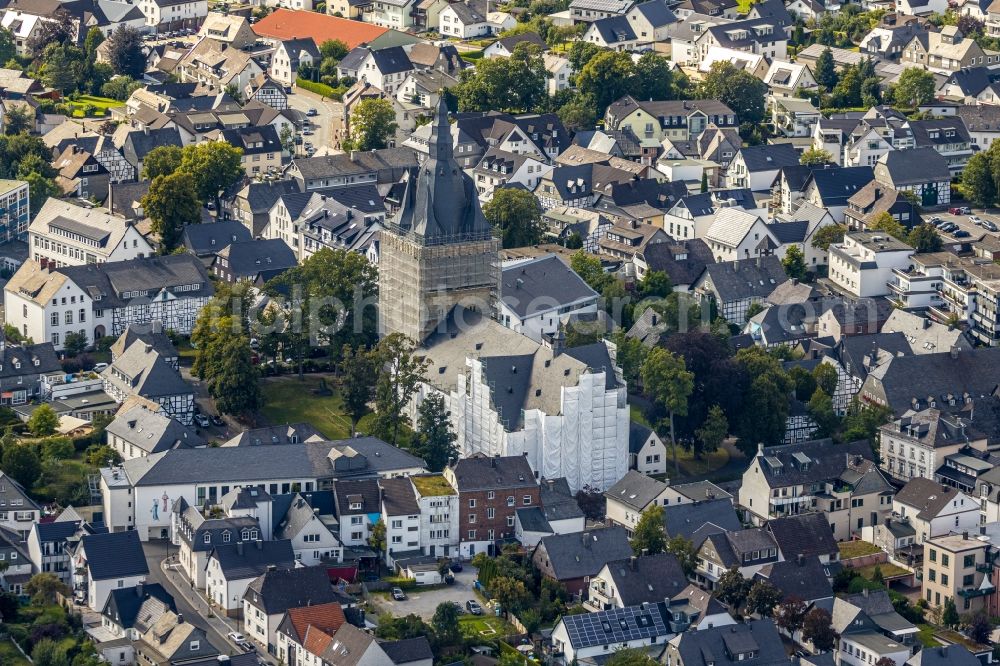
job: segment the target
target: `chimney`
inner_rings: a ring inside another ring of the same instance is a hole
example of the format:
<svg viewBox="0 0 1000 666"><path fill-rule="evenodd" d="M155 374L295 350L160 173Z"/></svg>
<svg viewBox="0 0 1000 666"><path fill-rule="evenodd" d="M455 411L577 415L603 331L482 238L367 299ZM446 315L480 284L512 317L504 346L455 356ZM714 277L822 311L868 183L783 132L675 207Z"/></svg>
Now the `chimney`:
<svg viewBox="0 0 1000 666"><path fill-rule="evenodd" d="M182 614L178 613L177 616L177 625L182 624L184 623L184 619Z"/></svg>
<svg viewBox="0 0 1000 666"><path fill-rule="evenodd" d="M497 468L498 464L499 456L493 456L491 459L491 467L493 468Z"/></svg>
<svg viewBox="0 0 1000 666"><path fill-rule="evenodd" d="M964 531L962 534L963 540L968 540L969 538L969 533L968 531Z"/></svg>
<svg viewBox="0 0 1000 666"><path fill-rule="evenodd" d="M261 539L257 539L255 543L258 550L262 550L263 548L263 542Z"/></svg>
<svg viewBox="0 0 1000 666"><path fill-rule="evenodd" d="M237 554L242 557L244 552L243 549L243 542L239 540L236 544L236 546Z"/></svg>
<svg viewBox="0 0 1000 666"><path fill-rule="evenodd" d="M799 566L804 566L805 562L805 559L804 554L799 553L796 557L796 561Z"/></svg>
<svg viewBox="0 0 1000 666"><path fill-rule="evenodd" d="M141 599L144 597L144 583L141 581L136 584L135 588L137 596Z"/></svg>
<svg viewBox="0 0 1000 666"><path fill-rule="evenodd" d="M637 571L637 558L636 556L632 556L629 558L630 568L633 571Z"/></svg>
<svg viewBox="0 0 1000 666"><path fill-rule="evenodd" d="M985 535L986 533L985 525L980 525L979 527L979 531L980 535Z"/></svg>
<svg viewBox="0 0 1000 666"><path fill-rule="evenodd" d="M952 345L950 349L950 356L953 360L958 358L960 349L956 346Z"/></svg>

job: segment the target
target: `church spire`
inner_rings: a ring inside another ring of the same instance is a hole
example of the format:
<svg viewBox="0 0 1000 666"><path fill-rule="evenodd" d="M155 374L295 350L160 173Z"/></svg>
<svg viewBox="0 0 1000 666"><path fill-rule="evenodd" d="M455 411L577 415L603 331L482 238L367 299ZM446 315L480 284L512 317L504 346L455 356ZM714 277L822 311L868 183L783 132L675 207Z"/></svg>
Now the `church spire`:
<svg viewBox="0 0 1000 666"><path fill-rule="evenodd" d="M445 99L445 94L443 90L439 93L439 101L436 116L432 128L428 146L430 159L441 161L450 161L453 157L453 150L450 124L448 120L448 111Z"/></svg>

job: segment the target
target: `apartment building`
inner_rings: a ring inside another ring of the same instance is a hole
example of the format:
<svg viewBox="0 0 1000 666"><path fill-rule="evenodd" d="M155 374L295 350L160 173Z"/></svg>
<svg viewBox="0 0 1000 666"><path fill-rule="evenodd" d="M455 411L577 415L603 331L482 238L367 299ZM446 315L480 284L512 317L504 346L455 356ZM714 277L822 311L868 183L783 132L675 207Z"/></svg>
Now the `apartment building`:
<svg viewBox="0 0 1000 666"><path fill-rule="evenodd" d="M881 468L893 479L904 483L916 478L933 479L936 471L943 463L945 458L971 443L964 424L959 415L949 414L935 408L928 408L918 411L910 410L900 417L880 427L879 434Z"/></svg>
<svg viewBox="0 0 1000 666"><path fill-rule="evenodd" d="M932 608L941 608L948 599L953 599L960 614L981 610L985 604L984 598L994 594L995 588L988 574L990 543L989 536L983 540L967 532L953 533L927 540L924 544L922 596Z"/></svg>
<svg viewBox="0 0 1000 666"><path fill-rule="evenodd" d="M0 242L6 242L23 238L29 226L30 204L29 186L26 181L14 180L0 180Z"/></svg>
<svg viewBox="0 0 1000 666"><path fill-rule="evenodd" d="M30 258L47 267L75 266L87 264L123 261L155 255L151 245L130 221L101 209L83 206L50 196L27 228Z"/></svg>
<svg viewBox="0 0 1000 666"><path fill-rule="evenodd" d="M829 278L834 285L855 298L873 297L888 294L890 290L888 285L894 274L894 269L909 269L910 259L914 252L912 247L884 233L864 232L846 233L843 242L831 244L829 250Z"/></svg>

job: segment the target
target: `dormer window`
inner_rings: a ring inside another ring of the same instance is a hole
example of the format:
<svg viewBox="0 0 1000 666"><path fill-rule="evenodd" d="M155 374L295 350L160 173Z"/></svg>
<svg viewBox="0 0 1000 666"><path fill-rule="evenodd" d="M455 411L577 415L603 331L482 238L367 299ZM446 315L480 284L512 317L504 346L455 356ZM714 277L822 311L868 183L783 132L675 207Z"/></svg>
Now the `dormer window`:
<svg viewBox="0 0 1000 666"><path fill-rule="evenodd" d="M362 505L359 501L358 503L352 503L349 505L349 509L353 511L362 509Z"/></svg>
<svg viewBox="0 0 1000 666"><path fill-rule="evenodd" d="M211 536L210 532L203 535L203 540L205 544L211 543Z"/></svg>

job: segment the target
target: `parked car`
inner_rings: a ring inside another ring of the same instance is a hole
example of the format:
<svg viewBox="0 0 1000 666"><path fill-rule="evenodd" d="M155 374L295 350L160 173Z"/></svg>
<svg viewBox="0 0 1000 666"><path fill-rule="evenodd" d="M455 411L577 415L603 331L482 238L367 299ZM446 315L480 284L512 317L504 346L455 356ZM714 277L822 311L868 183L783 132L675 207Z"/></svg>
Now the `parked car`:
<svg viewBox="0 0 1000 666"><path fill-rule="evenodd" d="M239 632L234 631L228 633L227 637L235 643L239 644L246 641L245 636Z"/></svg>
<svg viewBox="0 0 1000 666"><path fill-rule="evenodd" d="M246 653L251 653L257 651L254 645L248 641L244 641L238 644L241 649Z"/></svg>
<svg viewBox="0 0 1000 666"><path fill-rule="evenodd" d="M990 220L983 220L982 226L987 230L993 232L998 232L998 226Z"/></svg>
<svg viewBox="0 0 1000 666"><path fill-rule="evenodd" d="M982 218L976 215L970 215L968 219L970 221L978 226L981 226L983 222Z"/></svg>
<svg viewBox="0 0 1000 666"><path fill-rule="evenodd" d="M445 584L450 585L454 584L456 579L453 573L449 572L444 576L443 580Z"/></svg>
<svg viewBox="0 0 1000 666"><path fill-rule="evenodd" d="M108 367L108 363L102 362L100 363L96 363L93 368L94 372L100 372L104 370Z"/></svg>
<svg viewBox="0 0 1000 666"><path fill-rule="evenodd" d="M309 108L307 111L306 115L310 117L318 116L318 112L316 108Z"/></svg>
<svg viewBox="0 0 1000 666"><path fill-rule="evenodd" d="M949 214L958 215L967 215L971 213L971 209L968 207L953 207L948 210Z"/></svg>
<svg viewBox="0 0 1000 666"><path fill-rule="evenodd" d="M961 229L954 231L952 235L956 238L965 238L970 237L971 234L967 231Z"/></svg>
<svg viewBox="0 0 1000 666"><path fill-rule="evenodd" d="M452 572L457 573L463 571L463 565L459 562L455 561L450 564L449 568Z"/></svg>
<svg viewBox="0 0 1000 666"><path fill-rule="evenodd" d="M477 600L470 600L466 602L466 610L473 615L483 615L483 609Z"/></svg>
<svg viewBox="0 0 1000 666"><path fill-rule="evenodd" d="M401 588L395 587L391 589L391 594L394 600L399 601L406 600L406 595Z"/></svg>
<svg viewBox="0 0 1000 666"><path fill-rule="evenodd" d="M949 222L940 227L940 230L947 233L951 233L959 228L957 224Z"/></svg>
<svg viewBox="0 0 1000 666"><path fill-rule="evenodd" d="M211 424L210 419L206 415L202 414L195 414L194 419L195 423L200 427L204 428L208 428Z"/></svg>
<svg viewBox="0 0 1000 666"><path fill-rule="evenodd" d="M216 415L211 417L211 422L214 426L221 427L225 427L225 422L220 416Z"/></svg>

